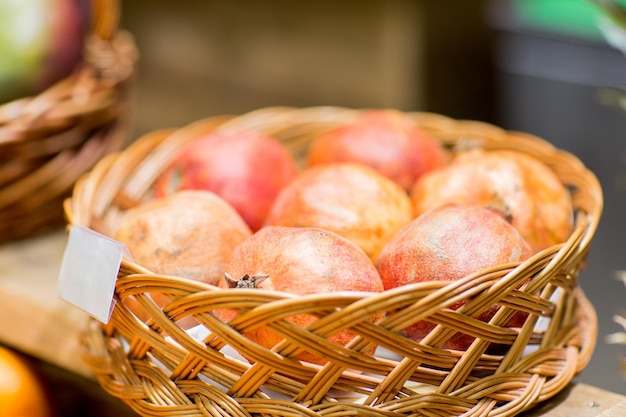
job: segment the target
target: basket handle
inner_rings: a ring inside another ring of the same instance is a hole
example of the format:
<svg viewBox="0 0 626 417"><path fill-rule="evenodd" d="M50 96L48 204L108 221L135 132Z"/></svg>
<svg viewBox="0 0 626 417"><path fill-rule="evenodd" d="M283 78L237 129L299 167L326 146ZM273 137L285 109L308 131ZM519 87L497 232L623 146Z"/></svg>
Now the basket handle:
<svg viewBox="0 0 626 417"><path fill-rule="evenodd" d="M91 18L92 22L92 33L103 40L111 40L117 32L120 15L120 8L118 0L92 0Z"/></svg>

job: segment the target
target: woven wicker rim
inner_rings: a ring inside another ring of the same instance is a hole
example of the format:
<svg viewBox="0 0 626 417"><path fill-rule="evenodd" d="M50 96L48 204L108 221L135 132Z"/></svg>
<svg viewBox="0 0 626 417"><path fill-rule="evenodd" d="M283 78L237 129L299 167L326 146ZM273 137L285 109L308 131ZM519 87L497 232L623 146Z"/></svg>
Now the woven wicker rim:
<svg viewBox="0 0 626 417"><path fill-rule="evenodd" d="M548 248L522 263L503 265L478 272L453 283L420 283L370 296L359 294L316 295L301 297L259 290L223 290L181 278L158 275L128 261L122 261L115 293L119 301L134 296L150 319L145 323L118 302L108 326L93 322L84 339L86 364L95 372L102 386L144 416L192 413L214 415L340 415L345 412L387 416L424 415L515 415L558 393L586 366L594 349L597 332L596 313L576 284L602 211L602 191L596 178L576 157L532 135L506 131L486 123L456 120L432 113L406 113L445 144L472 141L487 149L507 148L527 152L544 161L571 190L576 211L574 232L565 243ZM354 118L361 110L332 107L296 108L280 107L262 109L239 116L217 116L181 128L154 132L135 141L127 150L105 157L91 172L80 179L64 206L69 225L83 225L108 234L122 211L146 199L157 175L164 169L177 149L204 131L252 128L270 133L284 142L296 156L305 153L307 143L320 132ZM260 325L270 325L285 338L272 352L250 343L241 333ZM402 338L395 333L418 318L427 318L440 324L419 345ZM464 353L437 348L458 330L474 335L476 342ZM295 328L280 318L285 315L317 309L319 321L307 330ZM322 368L290 359L300 349L312 350L329 359L329 364ZM212 335L199 342L182 329L176 321L191 317ZM360 335L346 348L329 343L324 337L346 327ZM239 309L242 315L227 325L216 320L210 312L217 307ZM519 309L531 314L524 327L517 332L502 326ZM473 318L482 308L496 303L503 306L488 324ZM369 357L363 353L374 343L396 353L396 358ZM173 300L161 310L147 294L163 293ZM367 320L372 312L398 310L376 325ZM240 361L219 352L226 344L253 362ZM455 312L444 308L455 298L472 300ZM488 353L486 349L493 342L510 346L505 354ZM363 404L356 404L340 396L345 391L362 396ZM535 326L541 317L549 323L541 332ZM523 291L514 289L531 276L531 282ZM268 395L264 388L279 392L286 400ZM207 383L205 377L220 384Z"/></svg>

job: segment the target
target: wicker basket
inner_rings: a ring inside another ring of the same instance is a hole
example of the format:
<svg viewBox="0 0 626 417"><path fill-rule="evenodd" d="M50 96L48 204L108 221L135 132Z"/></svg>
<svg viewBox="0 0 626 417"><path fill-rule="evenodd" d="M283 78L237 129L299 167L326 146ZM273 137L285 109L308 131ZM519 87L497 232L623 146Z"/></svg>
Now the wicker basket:
<svg viewBox="0 0 626 417"><path fill-rule="evenodd" d="M298 297L256 289L220 289L185 279L154 274L140 266L123 260L114 295L119 300L135 297L150 320L143 322L118 301L107 326L92 320L84 334L85 360L105 390L144 416L205 415L216 416L337 416L354 415L375 416L443 415L512 416L557 394L587 365L595 346L597 327L595 311L577 285L577 277L584 264L602 209L602 192L596 177L574 156L532 136L473 121L460 121L429 113L408 114L449 147L469 139L488 149L508 148L531 154L548 164L571 190L576 213L574 231L566 243L546 249L521 264L508 264L475 273L458 281L414 284L375 295L323 294ZM298 108L265 108L243 115L208 118L178 130L160 130L138 139L124 151L104 158L91 172L80 179L64 205L69 225L84 225L108 235L118 214L148 197L156 176L171 160L174 151L203 131L251 128L267 132L282 140L297 155L303 155L312 137L355 116L360 111L334 107ZM241 333L263 324L281 333L284 339L270 351L250 342ZM419 344L399 336L396 331L419 319L427 318L440 324ZM458 330L477 336L468 351L449 351L437 347ZM307 329L296 328L283 317L305 311L319 316L319 321ZM291 359L300 349L311 350L330 360L322 367ZM346 347L334 346L326 337L347 327L359 335ZM243 314L226 326L210 313L217 308L235 308ZM502 326L518 310L529 312L529 318L519 332ZM487 325L474 319L482 307L498 303L503 306ZM191 315L201 324L187 332L177 325L178 320ZM160 310L147 294L162 293L173 301ZM472 300L456 312L444 308L459 298ZM494 354L486 349L493 342L508 346L504 354ZM389 313L383 321L373 325L367 318L381 311ZM364 354L374 343L379 348L373 357ZM532 281L522 290L514 290L529 277Z"/></svg>
<svg viewBox="0 0 626 417"><path fill-rule="evenodd" d="M123 148L130 136L128 118L129 85L133 74L137 55L135 44L131 34L118 29L119 6L115 0L92 0L92 26L85 47L83 60L72 74L36 96L25 97L0 105L0 243L26 237L54 226L59 227L63 225L62 201L70 195L75 181L105 155Z"/></svg>

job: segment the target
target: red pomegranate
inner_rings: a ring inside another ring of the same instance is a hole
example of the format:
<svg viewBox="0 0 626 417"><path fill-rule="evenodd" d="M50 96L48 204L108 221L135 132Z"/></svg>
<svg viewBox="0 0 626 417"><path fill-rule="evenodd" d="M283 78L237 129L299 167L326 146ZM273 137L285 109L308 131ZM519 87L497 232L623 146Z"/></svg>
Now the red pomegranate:
<svg viewBox="0 0 626 417"><path fill-rule="evenodd" d="M370 292L381 292L384 287L376 269L364 252L352 242L330 231L317 228L268 226L261 229L235 249L223 269L233 278L250 277L268 277L258 283L257 288L291 293L299 295L347 291ZM282 337L266 327L260 327L246 334L250 339L267 348L271 348L281 341ZM307 327L317 319L311 314L302 313L287 318L288 321L301 327ZM347 329L328 337L335 343L344 345L354 338L355 334ZM327 361L310 352L303 352L297 355L297 359L320 364ZM227 322L235 314L232 310L222 311L214 312L217 317ZM224 288L231 287L226 279L221 279L220 286ZM379 320L383 315L378 315L371 320Z"/></svg>
<svg viewBox="0 0 626 417"><path fill-rule="evenodd" d="M247 130L225 133L213 132L198 138L184 146L168 168L160 175L155 184L155 197L167 196L176 190L198 189L212 191L224 199L234 207L253 231L261 227L266 215L278 192L296 176L297 170L295 160L283 144L274 138L259 132Z"/></svg>
<svg viewBox="0 0 626 417"><path fill-rule="evenodd" d="M553 171L541 161L527 154L510 150L496 150L492 151L475 150L462 153L447 166L427 174L418 179L410 192L416 215L447 202L452 202L497 208L505 212L512 224L523 236L535 252L565 241L571 235L573 220L573 208L569 192Z"/></svg>
<svg viewBox="0 0 626 417"><path fill-rule="evenodd" d="M390 109L364 111L352 122L335 128L317 137L310 146L308 157L308 165L315 165L342 162L355 162L369 166L397 183L408 190L422 174L448 164L449 152L404 113Z"/></svg>
<svg viewBox="0 0 626 417"><path fill-rule="evenodd" d="M266 218L265 225L301 227L318 227L330 230L353 241L363 249L371 259L375 260L385 243L402 227L412 220L413 213L409 196L400 186L367 166L354 163L342 163L311 167L305 170L279 193Z"/></svg>
<svg viewBox="0 0 626 417"><path fill-rule="evenodd" d="M404 228L386 245L380 255L377 266L386 290L408 284L438 280L449 281L457 280L486 268L505 263L523 261L531 255L531 248L520 235L498 212L477 206L448 203L423 213ZM427 321L420 321L405 329L405 335L414 340L422 340L436 325ZM457 333L442 346L449 349L465 350L475 338L462 333ZM527 314L519 312L507 324L512 327L520 327L523 323ZM495 305L479 316L480 320L487 321L493 317L499 307ZM466 303L458 302L448 307L455 310Z"/></svg>

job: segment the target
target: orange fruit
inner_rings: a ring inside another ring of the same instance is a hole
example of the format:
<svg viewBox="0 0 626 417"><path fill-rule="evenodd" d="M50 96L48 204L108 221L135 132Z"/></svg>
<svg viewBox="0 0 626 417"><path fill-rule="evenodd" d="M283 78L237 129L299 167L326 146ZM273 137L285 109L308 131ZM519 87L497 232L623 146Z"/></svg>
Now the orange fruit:
<svg viewBox="0 0 626 417"><path fill-rule="evenodd" d="M41 380L29 362L21 355L7 348L0 346L0 408L2 417L49 417L51 414L51 407L44 390Z"/></svg>

